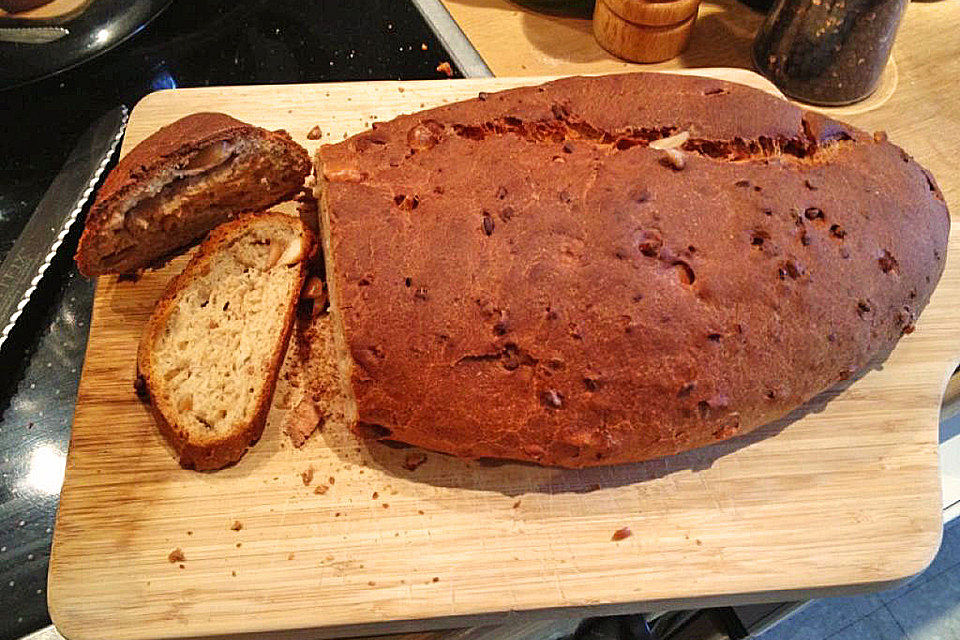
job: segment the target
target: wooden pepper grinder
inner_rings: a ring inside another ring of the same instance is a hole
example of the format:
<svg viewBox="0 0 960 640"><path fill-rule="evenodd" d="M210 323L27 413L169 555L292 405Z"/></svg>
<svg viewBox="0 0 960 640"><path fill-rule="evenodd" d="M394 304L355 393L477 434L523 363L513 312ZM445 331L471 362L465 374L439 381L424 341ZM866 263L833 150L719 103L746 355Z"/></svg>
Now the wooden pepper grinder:
<svg viewBox="0 0 960 640"><path fill-rule="evenodd" d="M605 49L616 56L635 62L650 63L663 61L676 56L686 48L696 19L700 0L596 0L592 29L598 42Z"/></svg>

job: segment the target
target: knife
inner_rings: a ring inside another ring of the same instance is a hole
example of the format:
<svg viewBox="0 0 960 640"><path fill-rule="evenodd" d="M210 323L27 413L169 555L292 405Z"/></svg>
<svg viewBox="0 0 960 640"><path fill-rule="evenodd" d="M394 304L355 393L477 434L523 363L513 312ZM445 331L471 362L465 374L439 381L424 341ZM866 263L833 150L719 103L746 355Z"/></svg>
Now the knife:
<svg viewBox="0 0 960 640"><path fill-rule="evenodd" d="M70 32L62 27L0 27L0 42L15 42L21 44L44 44L58 40L63 37L70 35Z"/></svg>
<svg viewBox="0 0 960 640"><path fill-rule="evenodd" d="M78 216L89 200L114 154L124 133L128 116L127 108L122 105L106 113L82 135L60 172L53 181L0 266L0 343L1 348Z"/></svg>
<svg viewBox="0 0 960 640"><path fill-rule="evenodd" d="M70 33L66 28L60 27L0 27L0 41L5 42L25 44L44 44L58 40L66 36Z"/></svg>

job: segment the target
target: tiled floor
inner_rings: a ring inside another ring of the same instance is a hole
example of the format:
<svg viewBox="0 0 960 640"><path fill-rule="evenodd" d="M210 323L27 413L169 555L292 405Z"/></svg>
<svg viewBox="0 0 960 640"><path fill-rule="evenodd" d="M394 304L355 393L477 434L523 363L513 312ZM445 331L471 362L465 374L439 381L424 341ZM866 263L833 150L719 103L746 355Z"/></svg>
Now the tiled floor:
<svg viewBox="0 0 960 640"><path fill-rule="evenodd" d="M940 551L929 568L908 584L893 590L864 596L823 599L814 602L780 624L757 637L760 640L960 640L960 517L946 526Z"/></svg>

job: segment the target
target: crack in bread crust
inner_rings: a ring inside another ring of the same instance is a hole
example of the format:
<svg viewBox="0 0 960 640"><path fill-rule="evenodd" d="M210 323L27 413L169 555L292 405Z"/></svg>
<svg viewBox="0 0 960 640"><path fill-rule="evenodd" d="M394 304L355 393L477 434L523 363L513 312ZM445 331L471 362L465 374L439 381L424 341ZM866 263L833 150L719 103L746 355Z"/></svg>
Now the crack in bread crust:
<svg viewBox="0 0 960 640"><path fill-rule="evenodd" d="M455 135L481 143L491 136L514 135L527 142L536 143L551 142L555 144L584 141L615 151L622 151L638 146L649 147L653 143L675 135L682 130L679 124L655 128L631 127L610 131L599 129L577 115L558 109L554 120L525 121L514 117L504 117L474 125L454 123L451 127ZM840 132L835 139L821 141L805 136L761 136L751 139L737 137L725 140L701 138L689 138L678 147L684 151L719 160L730 161L759 161L785 156L812 161L825 145L833 145L853 140L849 134Z"/></svg>

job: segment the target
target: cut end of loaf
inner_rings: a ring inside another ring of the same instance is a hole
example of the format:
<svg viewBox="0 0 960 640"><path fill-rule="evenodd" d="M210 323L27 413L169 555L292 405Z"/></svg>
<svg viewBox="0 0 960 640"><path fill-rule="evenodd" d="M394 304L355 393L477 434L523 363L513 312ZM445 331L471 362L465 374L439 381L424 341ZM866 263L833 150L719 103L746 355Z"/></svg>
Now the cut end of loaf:
<svg viewBox="0 0 960 640"><path fill-rule="evenodd" d="M176 451L183 466L199 469L216 469L236 461L260 436L292 325L293 313L313 246L312 234L296 218L278 213L248 215L215 230L157 305L141 345L139 367L161 428Z"/></svg>
<svg viewBox="0 0 960 640"><path fill-rule="evenodd" d="M198 240L213 228L241 212L262 209L290 197L300 189L309 170L309 159L305 151L285 135L244 125L240 132L199 143L184 139L184 149L139 174L127 185L111 189L108 181L94 205L77 253L77 265L85 276L94 276L109 273L129 273L148 266L172 252ZM117 170L130 170L121 163Z"/></svg>
<svg viewBox="0 0 960 640"><path fill-rule="evenodd" d="M344 333L345 329L342 315L340 311L340 293L333 279L327 277L327 290L329 302L329 334L338 365L340 393L338 397L342 399L344 422L352 428L356 425L358 413L356 401L351 381L352 375L353 361L348 348L348 343ZM334 260L335 252L332 246L332 238L329 232L331 215L327 193L327 183L320 160L318 155L316 170L317 180L314 190L314 196L319 204L319 226L323 249L325 268L328 274L335 272Z"/></svg>

